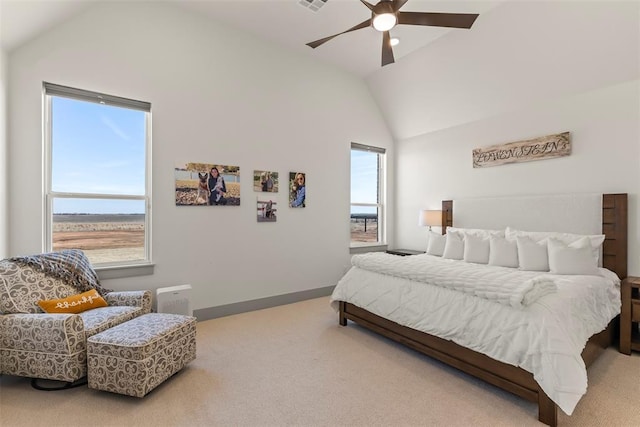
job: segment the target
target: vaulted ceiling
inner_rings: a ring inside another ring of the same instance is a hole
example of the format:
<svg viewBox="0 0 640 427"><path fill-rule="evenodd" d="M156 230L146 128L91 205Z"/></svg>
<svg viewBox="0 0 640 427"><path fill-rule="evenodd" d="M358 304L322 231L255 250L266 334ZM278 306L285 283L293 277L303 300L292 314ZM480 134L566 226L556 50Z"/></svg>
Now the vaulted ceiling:
<svg viewBox="0 0 640 427"><path fill-rule="evenodd" d="M254 34L261 38L336 65L359 76L365 77L381 68L381 56L382 34L370 27L342 35L313 50L305 43L344 31L371 17L371 12L358 0L308 0L203 0L197 1L169 0L178 6L211 18L212 22L219 22ZM3 0L0 13L2 47L9 51L54 26L92 6L109 0L58 0L54 1L30 0ZM408 25L398 25L389 32L401 42L393 49L396 61L452 31L470 32L469 37L473 37L472 30L466 30ZM423 12L482 13L498 5L500 1L444 1L410 0L403 6L402 11ZM323 5L317 10L302 5L309 2Z"/></svg>
<svg viewBox="0 0 640 427"><path fill-rule="evenodd" d="M302 0L167 0L172 4L210 19L213 25L235 28L282 47L336 66L365 80L396 141L497 115L565 96L640 78L640 2L605 0L600 1L478 0L456 1L408 0L402 11L472 13L480 15L470 30L463 30L404 25L392 29L392 36L400 38L400 45L394 48L396 63L381 67L381 34L372 28L364 28L335 38L314 50L306 46L307 42L341 32L369 18L371 13L359 0L329 0L316 12L299 4ZM3 49L8 52L99 3L118 0L1 0L0 5L0 35Z"/></svg>

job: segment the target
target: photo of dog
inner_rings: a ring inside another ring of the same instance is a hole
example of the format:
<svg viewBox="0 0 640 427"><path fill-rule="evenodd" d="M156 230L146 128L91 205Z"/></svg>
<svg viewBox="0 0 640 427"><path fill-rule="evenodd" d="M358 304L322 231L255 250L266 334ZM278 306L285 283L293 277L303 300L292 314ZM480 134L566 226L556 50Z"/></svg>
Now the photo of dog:
<svg viewBox="0 0 640 427"><path fill-rule="evenodd" d="M198 162L191 162L185 163L177 162L174 167L175 189L175 200L176 206L198 206L202 207L217 206L240 206L240 166Z"/></svg>
<svg viewBox="0 0 640 427"><path fill-rule="evenodd" d="M210 191L208 185L208 173L202 173L198 172L199 180L196 199L196 204L200 205L203 204L209 204L209 197Z"/></svg>

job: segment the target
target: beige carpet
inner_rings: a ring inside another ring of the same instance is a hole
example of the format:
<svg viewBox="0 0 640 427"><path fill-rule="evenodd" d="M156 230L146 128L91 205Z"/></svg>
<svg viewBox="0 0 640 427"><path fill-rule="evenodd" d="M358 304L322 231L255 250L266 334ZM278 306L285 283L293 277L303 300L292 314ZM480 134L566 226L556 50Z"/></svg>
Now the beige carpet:
<svg viewBox="0 0 640 427"><path fill-rule="evenodd" d="M142 399L81 388L55 392L45 392L32 389L28 379L8 376L0 377L0 426L305 426L321 425L330 426L539 426L535 405L463 374L350 323L347 328L338 326L336 314L329 306L327 297L294 304L202 322L198 323L197 360ZM640 354L624 356L611 347L590 369L589 390L570 418L559 411L560 426L640 426Z"/></svg>

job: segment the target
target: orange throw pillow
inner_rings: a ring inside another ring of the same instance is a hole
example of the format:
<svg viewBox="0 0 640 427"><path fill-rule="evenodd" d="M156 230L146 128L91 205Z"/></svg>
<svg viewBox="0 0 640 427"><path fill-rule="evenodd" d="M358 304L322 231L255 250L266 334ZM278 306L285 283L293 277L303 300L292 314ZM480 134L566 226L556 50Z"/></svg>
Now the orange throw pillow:
<svg viewBox="0 0 640 427"><path fill-rule="evenodd" d="M88 310L100 307L105 307L108 305L104 299L100 296L96 290L91 290L78 295L69 296L67 298L51 300L42 300L37 303L46 313L71 313L76 314Z"/></svg>

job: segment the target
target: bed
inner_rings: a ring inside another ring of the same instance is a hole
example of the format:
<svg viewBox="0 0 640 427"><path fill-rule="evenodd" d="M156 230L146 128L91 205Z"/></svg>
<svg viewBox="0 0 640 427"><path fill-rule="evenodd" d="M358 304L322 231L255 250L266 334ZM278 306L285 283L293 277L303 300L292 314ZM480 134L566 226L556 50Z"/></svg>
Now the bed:
<svg viewBox="0 0 640 427"><path fill-rule="evenodd" d="M619 289L614 289L627 274L627 194L605 194L596 196L597 207L592 194L588 197L572 196L564 201L563 196L514 202L523 208L523 218L530 210L528 203L535 207L535 212L523 227L538 227L539 231L566 226L573 227L572 232L592 233L595 225L604 236L600 257L605 285L598 284L589 289L604 289L590 296L599 306L601 299L603 308L594 310L602 326L594 324L582 327L584 305L571 306L563 311L562 304L570 304L570 300L560 303L566 288L577 289L581 287L559 282L558 296L543 296L525 309L538 311L532 315L547 322L543 310L559 310L551 318L574 324L580 331L565 331L571 339L564 339L555 330L564 328L549 322L551 327L524 322L521 329L530 328L533 337L522 338L519 331L513 331L514 353L526 351L527 340L535 340L535 334L544 332L545 339L561 358L560 362L552 359L552 364L570 367L558 372L537 369L538 362L529 363L529 355L520 358L528 362L516 365L500 352L510 353L504 342L490 345L473 343L467 346L465 338L446 332L457 328L421 322L415 327L402 310L417 312L426 319L443 319L432 315L434 301L450 301L462 304L461 314L475 309L474 316L491 311L491 321L511 325L517 323L518 308L501 306L490 300L491 310L473 308L478 297L453 290L421 285L409 274L397 277L353 266L337 285L332 296L332 304L339 312L339 325L346 326L349 320L510 392L538 404L538 419L547 425L556 426L558 407L570 415L577 402L586 390L586 369L613 340L619 312ZM510 221L508 214L513 208L506 208L492 198L474 204L487 211L476 214L473 208L460 216L465 226L471 226L475 217L490 221L477 228L497 228L496 221ZM440 263L445 261L421 259L432 255L397 257L387 254L378 254L361 260L373 265L387 258L407 258L397 268L412 271L426 261ZM380 288L379 295L367 302L363 283L370 281L378 286L401 289L406 294L399 296ZM454 201L442 201L442 234L454 224ZM431 292L428 303L408 305L402 308L385 309L384 304L396 304L394 300L417 301L414 297L422 292ZM578 217L584 217L590 229L581 229L575 224ZM584 372L584 379L578 378L581 368ZM566 283L574 277L563 277ZM455 225L459 227L457 215ZM433 329L438 333L427 333ZM541 355L541 360L549 356Z"/></svg>

